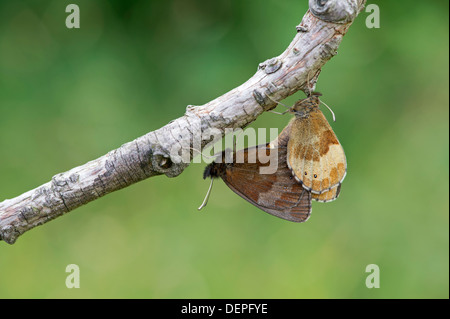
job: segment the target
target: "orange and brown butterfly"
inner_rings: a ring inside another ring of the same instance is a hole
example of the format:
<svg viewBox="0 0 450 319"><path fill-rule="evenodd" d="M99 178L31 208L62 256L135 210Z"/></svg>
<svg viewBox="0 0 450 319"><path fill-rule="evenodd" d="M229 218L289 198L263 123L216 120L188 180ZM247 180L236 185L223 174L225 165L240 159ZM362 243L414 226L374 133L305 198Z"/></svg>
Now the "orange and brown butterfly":
<svg viewBox="0 0 450 319"><path fill-rule="evenodd" d="M325 202L336 199L339 195L341 183L345 177L347 169L346 157L343 149L331 127L319 107L321 102L319 98L321 94L317 92L312 92L307 98L299 100L287 111L295 116L288 125L289 131L289 140L287 146L287 164L296 180L301 183L304 188L312 193L312 198L318 201Z"/></svg>
<svg viewBox="0 0 450 319"><path fill-rule="evenodd" d="M289 138L289 130L285 129L278 137L275 141L267 144L248 148L238 151L233 154L233 160L230 164L225 162L226 150L219 155L220 161L209 164L205 169L204 174L204 178L211 177L211 184L203 204L198 208L201 209L206 205L211 189L214 178L220 177L231 190L255 206L270 214L289 221L298 222L305 222L309 217L311 213L311 193L304 188L296 181L287 165L287 146ZM261 168L267 166L258 159L258 153L261 148L268 158L269 162L274 161L278 165L276 171L272 174L261 174ZM236 161L236 157L244 160ZM256 158L256 162L251 160L252 159Z"/></svg>

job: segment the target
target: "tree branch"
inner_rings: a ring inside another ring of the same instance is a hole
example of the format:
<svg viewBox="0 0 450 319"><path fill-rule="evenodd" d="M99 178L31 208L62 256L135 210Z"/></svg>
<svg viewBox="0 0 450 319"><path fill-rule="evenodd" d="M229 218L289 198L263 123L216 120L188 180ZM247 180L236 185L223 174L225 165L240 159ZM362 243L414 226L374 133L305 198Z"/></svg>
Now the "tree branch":
<svg viewBox="0 0 450 319"><path fill-rule="evenodd" d="M300 90L309 91L306 82L308 77L315 82L324 64L335 55L342 38L357 15L364 8L365 0L309 0L310 8L297 28L297 33L288 48L279 56L268 60L260 64L254 76L240 86L202 106L188 106L185 115L156 130L127 143L97 159L63 173L55 175L51 181L17 197L0 202L0 239L12 245L20 235L36 226L43 224L76 208L107 194L156 175L164 174L169 177L176 177L190 164L179 162L178 150L192 147L194 139L214 128L223 134L225 128L242 128L252 122L262 113L275 107L275 103L266 97L269 95L279 101ZM210 136L200 141L198 146L202 147L212 140Z"/></svg>

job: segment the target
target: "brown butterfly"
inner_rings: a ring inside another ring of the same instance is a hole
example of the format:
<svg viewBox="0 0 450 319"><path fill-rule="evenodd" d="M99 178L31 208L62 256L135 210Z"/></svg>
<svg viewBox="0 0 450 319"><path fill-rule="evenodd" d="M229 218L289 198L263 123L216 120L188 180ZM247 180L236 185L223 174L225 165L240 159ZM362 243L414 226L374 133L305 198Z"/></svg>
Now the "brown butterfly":
<svg viewBox="0 0 450 319"><path fill-rule="evenodd" d="M324 192L320 194L316 194L312 193L312 199L313 199L320 202L327 202L335 200L339 195L341 187L341 183L336 187L334 187L329 190ZM291 128L295 119L293 119L288 125L285 129L286 133L284 133L290 135L291 133ZM298 179L293 173L291 168L290 167L292 175L293 176L294 176L298 182ZM288 147L286 152L290 152L289 151ZM306 190L307 188L303 186ZM302 182L300 181L299 181L300 184Z"/></svg>
<svg viewBox="0 0 450 319"><path fill-rule="evenodd" d="M289 130L285 129L276 140L267 144L248 148L233 153L233 163L225 163L226 151L222 152L220 156L220 162L213 162L206 167L204 173L204 178L211 177L211 185L206 196L205 200L199 209L203 208L206 204L209 196L214 178L220 177L231 190L252 204L266 212L283 219L295 222L305 222L309 217L311 213L311 193L304 188L296 181L286 163L287 157L287 145L289 138ZM262 149L271 161L277 161L278 166L276 172L272 174L261 174L260 169L266 165L257 160L255 164L248 159L257 157L257 152ZM237 157L243 159L243 161L236 161Z"/></svg>
<svg viewBox="0 0 450 319"><path fill-rule="evenodd" d="M297 101L293 107L287 111L295 115L288 126L290 131L287 147L287 164L296 180L300 182L304 188L313 194L313 199L324 202L336 199L340 191L340 186L346 174L347 169L346 158L342 147L328 122L319 107L321 94L317 92L313 92L307 98Z"/></svg>

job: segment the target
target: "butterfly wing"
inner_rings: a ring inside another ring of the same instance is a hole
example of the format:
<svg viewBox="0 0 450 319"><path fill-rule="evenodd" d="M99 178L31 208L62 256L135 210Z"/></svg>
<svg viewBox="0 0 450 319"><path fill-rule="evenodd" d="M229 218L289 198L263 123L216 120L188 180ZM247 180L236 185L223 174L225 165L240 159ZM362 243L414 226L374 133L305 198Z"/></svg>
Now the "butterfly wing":
<svg viewBox="0 0 450 319"><path fill-rule="evenodd" d="M329 202L334 200L338 198L342 184L338 185L338 186L331 189L330 190L320 194L311 194L313 199L319 202Z"/></svg>
<svg viewBox="0 0 450 319"><path fill-rule="evenodd" d="M273 147L273 143L249 148L236 152L236 158L243 158L243 161L235 162L226 165L225 171L221 176L227 186L240 196L259 208L268 213L283 219L295 222L304 222L309 218L311 211L311 194L306 190L295 180L286 164L286 146L288 138L287 134L281 134L277 141L278 147ZM271 163L277 165L276 171L271 174L263 174L259 171L267 166ZM258 152L264 152L269 160L269 163L263 163L259 160ZM256 162L252 161L256 156Z"/></svg>
<svg viewBox="0 0 450 319"><path fill-rule="evenodd" d="M288 150L287 163L293 174L298 181L302 183L303 187L315 194L321 194L327 192L341 184L346 174L347 165L344 151L342 147L328 122L320 110L317 108L311 111L307 117L297 117L293 119L290 131L290 137L287 148ZM339 192L335 191L335 195L327 194L332 198L336 198Z"/></svg>

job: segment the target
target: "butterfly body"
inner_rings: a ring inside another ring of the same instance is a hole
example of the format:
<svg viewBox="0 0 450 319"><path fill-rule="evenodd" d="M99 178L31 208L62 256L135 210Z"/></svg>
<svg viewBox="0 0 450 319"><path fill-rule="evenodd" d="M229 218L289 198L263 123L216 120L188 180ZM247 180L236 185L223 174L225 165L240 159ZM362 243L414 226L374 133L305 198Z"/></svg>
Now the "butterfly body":
<svg viewBox="0 0 450 319"><path fill-rule="evenodd" d="M289 109L289 112L294 114L297 118L307 118L309 117L311 112L317 112L318 109L320 113L319 104L320 106L320 101L319 97L322 94L318 92L314 92L308 97L304 99L302 99L296 102L293 107Z"/></svg>

